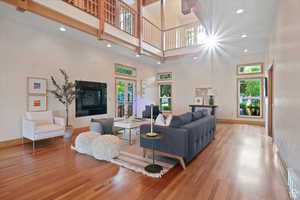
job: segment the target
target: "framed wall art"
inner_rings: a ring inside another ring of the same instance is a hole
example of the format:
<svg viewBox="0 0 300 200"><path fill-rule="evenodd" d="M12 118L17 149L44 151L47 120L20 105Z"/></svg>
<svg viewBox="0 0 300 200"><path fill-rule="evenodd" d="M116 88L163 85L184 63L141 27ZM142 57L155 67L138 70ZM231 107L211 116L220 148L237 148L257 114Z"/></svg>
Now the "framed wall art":
<svg viewBox="0 0 300 200"><path fill-rule="evenodd" d="M36 112L47 111L47 96L45 95L43 96L28 96L28 111L31 112Z"/></svg>
<svg viewBox="0 0 300 200"><path fill-rule="evenodd" d="M43 78L28 77L27 81L28 91L28 95L46 95L47 93L47 79Z"/></svg>

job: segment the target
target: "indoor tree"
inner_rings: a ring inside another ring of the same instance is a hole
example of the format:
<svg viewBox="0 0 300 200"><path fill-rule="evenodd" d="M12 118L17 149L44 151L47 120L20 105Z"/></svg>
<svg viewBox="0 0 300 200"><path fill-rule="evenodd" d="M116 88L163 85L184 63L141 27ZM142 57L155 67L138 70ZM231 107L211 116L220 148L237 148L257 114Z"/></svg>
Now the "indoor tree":
<svg viewBox="0 0 300 200"><path fill-rule="evenodd" d="M52 75L51 77L51 81L55 88L54 90L49 90L49 92L53 94L56 98L60 102L65 106L65 119L66 117L65 129L71 128L71 126L69 124L69 104L70 106L75 98L75 83L70 81L69 78L69 77L65 71L66 70L60 69L59 70L62 75L64 79L62 86L61 84L60 86Z"/></svg>

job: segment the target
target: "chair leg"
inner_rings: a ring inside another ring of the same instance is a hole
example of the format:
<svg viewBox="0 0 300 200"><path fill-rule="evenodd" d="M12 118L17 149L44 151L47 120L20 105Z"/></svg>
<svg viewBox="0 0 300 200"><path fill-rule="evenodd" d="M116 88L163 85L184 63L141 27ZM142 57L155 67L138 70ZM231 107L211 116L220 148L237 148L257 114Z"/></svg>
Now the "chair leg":
<svg viewBox="0 0 300 200"><path fill-rule="evenodd" d="M33 139L33 150L35 150L35 141Z"/></svg>

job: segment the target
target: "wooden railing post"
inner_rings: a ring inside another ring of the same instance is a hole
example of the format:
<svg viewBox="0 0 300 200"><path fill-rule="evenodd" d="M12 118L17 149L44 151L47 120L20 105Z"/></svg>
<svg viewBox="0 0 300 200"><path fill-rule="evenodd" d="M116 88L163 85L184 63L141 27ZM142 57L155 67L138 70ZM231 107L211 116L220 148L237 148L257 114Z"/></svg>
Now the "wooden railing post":
<svg viewBox="0 0 300 200"><path fill-rule="evenodd" d="M138 10L137 15L137 35L139 39L139 46L137 52L137 53L141 55L143 52L143 48L142 46L144 37L143 28L143 4L142 0L137 0L137 12Z"/></svg>
<svg viewBox="0 0 300 200"><path fill-rule="evenodd" d="M161 6L160 4L161 8L161 31L162 29L161 34L161 50L163 53L163 58L165 54L164 50L165 52L165 14L164 9L165 5L164 0L161 0Z"/></svg>
<svg viewBox="0 0 300 200"><path fill-rule="evenodd" d="M105 20L105 12L104 5L106 0L98 0L98 9L99 15L98 13L99 19L99 26L98 33L97 35L98 39L103 39L104 30Z"/></svg>

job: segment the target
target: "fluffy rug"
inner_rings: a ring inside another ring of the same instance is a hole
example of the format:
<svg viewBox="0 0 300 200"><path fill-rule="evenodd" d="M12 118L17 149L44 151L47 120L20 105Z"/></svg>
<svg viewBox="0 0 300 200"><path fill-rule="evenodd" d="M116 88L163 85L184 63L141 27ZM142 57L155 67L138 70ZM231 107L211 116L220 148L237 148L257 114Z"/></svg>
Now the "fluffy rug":
<svg viewBox="0 0 300 200"><path fill-rule="evenodd" d="M176 165L176 162L172 161L168 163L169 162L156 161L155 163L160 165L164 168L163 169L160 173L150 173L146 171L145 171L144 167L152 163L152 159L148 158L145 158L141 156L132 154L127 152L121 151L119 157L117 158L112 159L110 162L139 173L141 173L144 175L155 178L160 178L165 174L172 168Z"/></svg>

